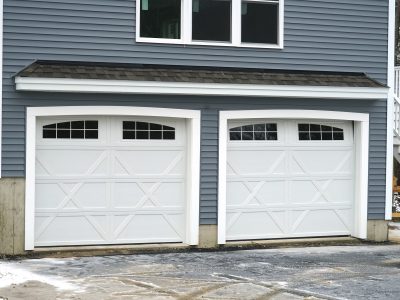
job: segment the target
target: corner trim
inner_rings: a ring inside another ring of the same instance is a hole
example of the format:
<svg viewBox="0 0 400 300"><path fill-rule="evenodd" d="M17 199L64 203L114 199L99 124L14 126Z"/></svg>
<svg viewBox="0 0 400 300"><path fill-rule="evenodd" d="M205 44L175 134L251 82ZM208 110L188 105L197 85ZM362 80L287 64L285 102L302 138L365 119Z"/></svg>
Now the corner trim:
<svg viewBox="0 0 400 300"><path fill-rule="evenodd" d="M392 199L393 191L392 187L393 169L393 129L394 107L394 80L395 54L395 0L389 0L388 9L388 51L387 84L389 87L389 91L387 101L387 141L386 164L386 184L385 207L385 220L392 220Z"/></svg>
<svg viewBox="0 0 400 300"><path fill-rule="evenodd" d="M187 192L189 200L187 207L186 238L183 242L189 245L197 245L199 237L199 204L200 184L199 180L200 168L200 123L201 115L200 111L191 110L145 107L102 106L62 106L58 107L27 107L26 134L26 167L25 222L25 250L34 250L34 228L35 224L34 220L35 204L35 167L36 145L36 123L37 117L50 116L76 116L83 115L122 116L142 116L182 118L187 120L188 130L188 166L187 173L191 175L187 179Z"/></svg>
<svg viewBox="0 0 400 300"><path fill-rule="evenodd" d="M3 106L2 102L3 88L3 10L3 0L0 0L0 178L2 178L2 112Z"/></svg>
<svg viewBox="0 0 400 300"><path fill-rule="evenodd" d="M356 154L355 155L356 162L355 185L355 199L354 212L355 220L352 235L357 238L366 239L367 235L368 199L368 181L369 153L369 115L361 113L342 112L332 111L306 110L240 110L236 111L220 111L219 118L219 152L218 195L218 244L226 244L226 177L227 173L226 169L228 120L239 119L320 119L343 120L354 121L355 127L355 133L354 137Z"/></svg>
<svg viewBox="0 0 400 300"><path fill-rule="evenodd" d="M263 85L241 84L198 83L176 82L142 81L107 80L81 79L46 78L15 77L16 91L62 92L97 93L138 94L158 94L181 95L206 95L229 96L272 97L305 98L353 99L387 99L388 95L388 88L384 87L335 87L325 86Z"/></svg>

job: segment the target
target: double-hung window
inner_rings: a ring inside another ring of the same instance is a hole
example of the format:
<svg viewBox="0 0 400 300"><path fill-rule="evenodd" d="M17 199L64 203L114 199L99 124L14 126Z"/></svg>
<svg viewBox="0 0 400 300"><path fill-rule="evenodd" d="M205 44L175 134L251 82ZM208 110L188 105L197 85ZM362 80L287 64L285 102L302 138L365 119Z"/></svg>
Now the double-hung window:
<svg viewBox="0 0 400 300"><path fill-rule="evenodd" d="M283 0L137 0L136 19L136 37L138 42L171 43L184 44L250 47L283 48Z"/></svg>

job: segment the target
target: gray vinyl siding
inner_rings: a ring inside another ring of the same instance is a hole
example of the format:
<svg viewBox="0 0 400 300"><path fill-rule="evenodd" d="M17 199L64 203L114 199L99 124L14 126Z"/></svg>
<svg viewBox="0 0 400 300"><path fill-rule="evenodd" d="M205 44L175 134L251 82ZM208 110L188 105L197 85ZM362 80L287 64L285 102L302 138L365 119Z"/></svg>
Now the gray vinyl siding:
<svg viewBox="0 0 400 300"><path fill-rule="evenodd" d="M201 224L216 224L217 196L217 179L218 111L222 109L262 109L273 108L290 109L297 108L369 112L371 117L370 159L369 219L380 219L384 218L386 112L385 101L323 100L296 100L249 98L148 96L39 93L26 93L16 92L12 76L35 59L56 60L192 65L278 69L364 72L381 82L386 83L387 63L387 1L375 0L285 0L284 50L151 44L135 43L135 0L4 0L3 124L2 157L2 176L7 177L25 177L25 110L27 106L92 105L130 105L201 109L202 113L201 178Z"/></svg>
<svg viewBox="0 0 400 300"><path fill-rule="evenodd" d="M193 46L135 43L135 0L4 0L4 22L5 54L6 64L17 68L7 68L6 72L12 71L34 59L94 61L196 65L249 67L273 69L287 69L365 72L382 82L386 81L388 2L380 0L285 0L284 50L206 46Z"/></svg>
<svg viewBox="0 0 400 300"><path fill-rule="evenodd" d="M7 109L4 113L3 125L5 135L3 149L3 176L8 177L20 177L24 176L25 147L24 142L25 112L26 106L92 105L115 105L178 108L201 110L201 147L200 218L201 224L216 224L217 220L218 130L218 118L220 110L253 109L297 109L330 110L370 113L370 156L369 179L369 219L384 219L385 197L386 123L386 101L356 100L338 100L282 99L243 97L222 97L134 95L80 94L48 93L14 93L12 101L14 105L6 105Z"/></svg>

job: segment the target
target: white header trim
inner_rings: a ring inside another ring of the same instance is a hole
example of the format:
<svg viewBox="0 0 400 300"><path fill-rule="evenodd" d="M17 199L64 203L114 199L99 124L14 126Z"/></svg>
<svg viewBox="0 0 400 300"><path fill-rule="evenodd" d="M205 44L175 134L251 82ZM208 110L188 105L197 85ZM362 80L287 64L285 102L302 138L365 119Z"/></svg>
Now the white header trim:
<svg viewBox="0 0 400 300"><path fill-rule="evenodd" d="M228 120L241 119L314 119L343 120L354 121L355 127L355 134L354 138L356 151L355 198L355 220L352 235L362 239L367 239L368 198L368 188L369 132L369 114L329 111L305 110L243 110L241 111L221 111L219 121L219 161L218 190L218 244L226 244L226 177L227 173L226 169L227 153Z"/></svg>
<svg viewBox="0 0 400 300"><path fill-rule="evenodd" d="M239 96L270 97L307 98L353 99L387 99L388 89L384 87L341 87L319 86L299 86L236 84L198 83L172 82L146 81L97 80L87 79L40 78L22 77L16 77L15 81L17 91L63 92L96 93L140 94L200 95Z"/></svg>
<svg viewBox="0 0 400 300"><path fill-rule="evenodd" d="M110 116L114 115L119 116L145 116L160 117L183 118L187 120L188 133L188 160L187 193L189 201L187 207L187 217L186 238L185 243L191 245L197 245L199 234L199 202L200 180L200 111L162 108L144 107L84 106L69 106L61 107L39 107L27 108L26 133L26 172L25 217L25 250L34 250L34 243L35 185L35 167L36 145L36 123L37 117L50 116L70 116L89 115Z"/></svg>

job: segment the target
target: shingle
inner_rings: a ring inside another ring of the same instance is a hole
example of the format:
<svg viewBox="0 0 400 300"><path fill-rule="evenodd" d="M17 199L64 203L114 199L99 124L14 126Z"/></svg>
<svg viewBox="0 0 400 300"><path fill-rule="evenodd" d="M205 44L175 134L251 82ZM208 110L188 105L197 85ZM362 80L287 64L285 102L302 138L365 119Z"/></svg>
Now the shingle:
<svg viewBox="0 0 400 300"><path fill-rule="evenodd" d="M172 82L181 82L235 84L282 85L325 86L356 87L382 87L383 85L376 81L370 78L364 73L344 73L322 71L318 72L304 71L249 69L223 68L211 67L192 67L157 65L149 65L96 63L74 62L50 61L37 61L20 71L16 76L24 77L47 78L90 79L115 80L151 81Z"/></svg>

